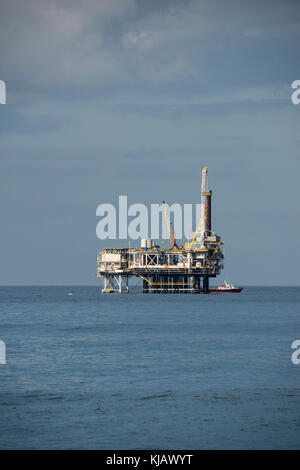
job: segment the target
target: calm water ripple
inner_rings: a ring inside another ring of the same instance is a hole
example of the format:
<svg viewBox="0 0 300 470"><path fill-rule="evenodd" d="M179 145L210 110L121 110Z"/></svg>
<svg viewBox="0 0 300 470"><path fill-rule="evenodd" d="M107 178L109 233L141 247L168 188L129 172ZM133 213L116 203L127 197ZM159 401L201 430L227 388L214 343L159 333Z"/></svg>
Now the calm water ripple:
<svg viewBox="0 0 300 470"><path fill-rule="evenodd" d="M299 313L300 289L295 287L246 288L243 293L204 296L190 295L101 295L95 287L72 287L76 295L68 296L69 287L1 287L0 292L0 339L6 342L8 364L0 366L0 449L84 448L161 449L300 448L300 367L291 363L291 342L300 338L300 318Z"/></svg>

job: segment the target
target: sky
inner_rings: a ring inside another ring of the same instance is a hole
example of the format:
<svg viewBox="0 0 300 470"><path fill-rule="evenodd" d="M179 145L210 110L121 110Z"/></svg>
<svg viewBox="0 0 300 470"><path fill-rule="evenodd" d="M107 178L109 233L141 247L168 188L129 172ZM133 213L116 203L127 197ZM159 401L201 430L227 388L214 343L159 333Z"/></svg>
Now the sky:
<svg viewBox="0 0 300 470"><path fill-rule="evenodd" d="M119 195L128 195L128 203L185 203L200 203L201 168L207 165L209 186L213 192L212 227L224 239L225 267L218 281L225 279L239 285L300 285L299 231L299 180L300 106L291 103L291 83L300 78L300 2L295 0L226 1L198 0L0 0L0 79L5 81L7 90L6 105L0 104L0 193L1 215L0 248L1 260L0 285L101 285L95 277L97 252L103 247L124 246L124 240L99 240L96 236L96 207L103 202L117 205Z"/></svg>

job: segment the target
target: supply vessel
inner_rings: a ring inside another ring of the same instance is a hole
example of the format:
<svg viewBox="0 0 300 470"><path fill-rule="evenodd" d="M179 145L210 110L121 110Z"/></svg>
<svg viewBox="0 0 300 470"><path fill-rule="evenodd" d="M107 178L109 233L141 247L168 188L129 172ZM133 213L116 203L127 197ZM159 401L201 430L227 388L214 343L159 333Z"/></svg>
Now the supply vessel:
<svg viewBox="0 0 300 470"><path fill-rule="evenodd" d="M224 280L224 284L221 285L215 288L210 288L209 291L211 293L240 293L243 289L243 287L237 287L230 283Z"/></svg>

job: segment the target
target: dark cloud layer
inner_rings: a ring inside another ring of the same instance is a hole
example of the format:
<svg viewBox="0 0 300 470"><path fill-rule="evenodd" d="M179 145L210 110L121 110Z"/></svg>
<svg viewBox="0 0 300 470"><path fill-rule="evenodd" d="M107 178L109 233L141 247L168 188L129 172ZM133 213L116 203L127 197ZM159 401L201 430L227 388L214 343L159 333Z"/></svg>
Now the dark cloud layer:
<svg viewBox="0 0 300 470"><path fill-rule="evenodd" d="M227 86L258 83L283 83L289 74L295 74L299 67L300 5L298 1L288 0L242 1L232 0L226 1L198 0L154 2L129 0L92 0L60 1L50 0L2 1L0 23L0 52L3 78L15 89L47 92L51 90L79 90L87 87L118 91L121 86L129 89L133 86L156 91L161 88L175 94L179 84L190 86L192 91L200 87Z"/></svg>

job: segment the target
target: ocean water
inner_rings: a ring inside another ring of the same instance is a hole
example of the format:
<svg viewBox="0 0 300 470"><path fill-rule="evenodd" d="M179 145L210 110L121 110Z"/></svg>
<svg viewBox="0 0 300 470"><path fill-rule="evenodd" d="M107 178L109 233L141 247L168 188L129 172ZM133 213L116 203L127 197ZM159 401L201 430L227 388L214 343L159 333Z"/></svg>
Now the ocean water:
<svg viewBox="0 0 300 470"><path fill-rule="evenodd" d="M0 292L0 339L6 342L7 364L0 367L0 449L253 449L300 449L300 365L293 365L291 343L300 337L300 287L248 287L240 294L182 295L145 295L137 293L101 295L97 287L72 287L76 295L68 296L69 287L1 287Z"/></svg>

